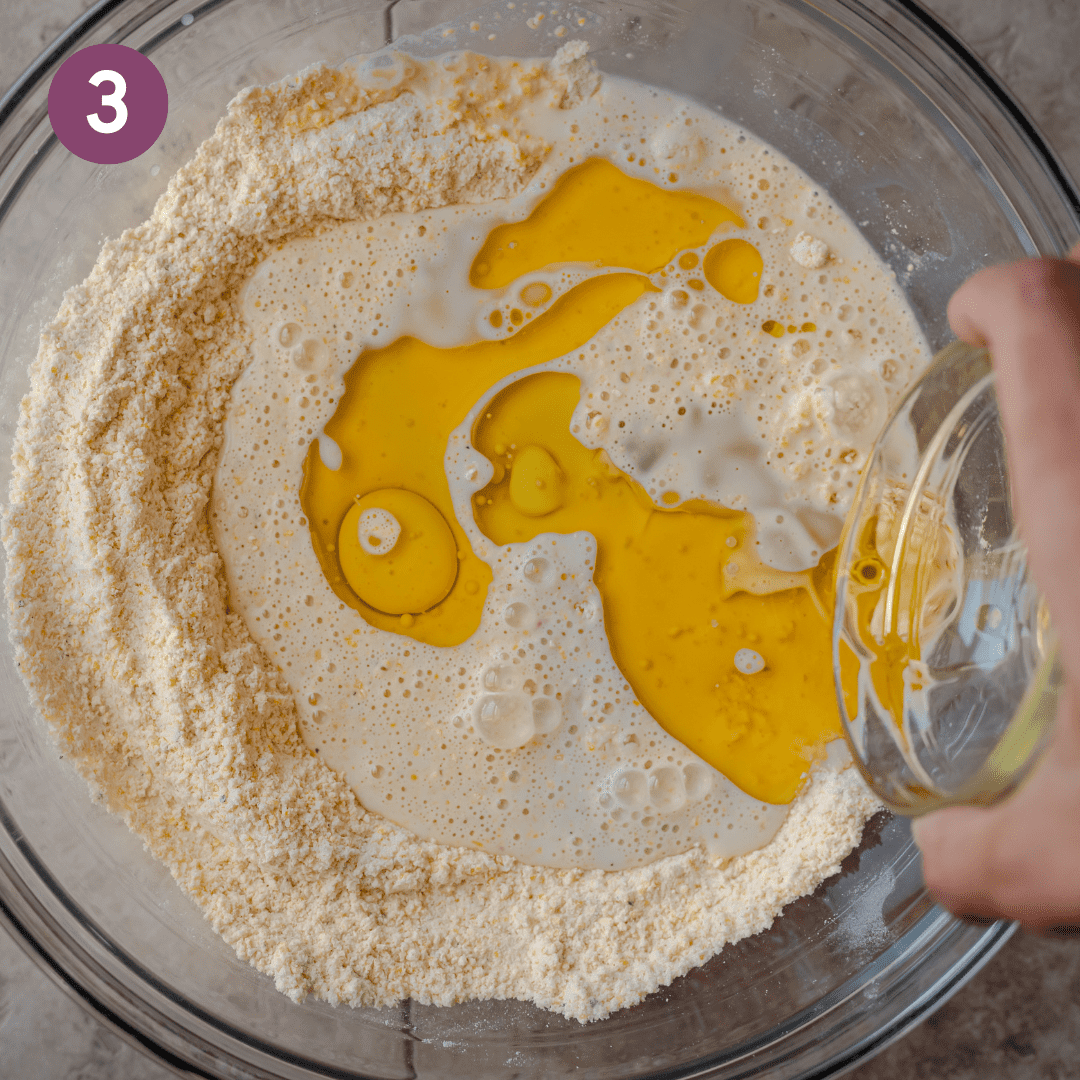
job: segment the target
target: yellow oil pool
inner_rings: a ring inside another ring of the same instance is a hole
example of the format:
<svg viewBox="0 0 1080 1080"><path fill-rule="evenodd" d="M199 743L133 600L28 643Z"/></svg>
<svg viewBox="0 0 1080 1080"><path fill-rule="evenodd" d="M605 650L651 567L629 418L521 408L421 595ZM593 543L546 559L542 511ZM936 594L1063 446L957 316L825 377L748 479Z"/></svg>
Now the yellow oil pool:
<svg viewBox="0 0 1080 1080"><path fill-rule="evenodd" d="M477 629L493 574L472 548L454 512L444 461L448 438L496 382L579 349L630 304L656 287L648 278L679 258L682 269L702 268L690 287L715 290L727 303L751 304L757 297L764 263L755 246L739 237L720 239L700 257L685 249L704 247L722 228L744 226L738 214L713 199L628 177L608 162L596 158L567 171L525 220L493 228L471 266L471 285L494 290L551 264L581 264L602 270L552 301L550 288L534 281L522 289L522 304L537 309L529 320L514 308L506 337L439 349L410 336L362 354L344 379L346 390L324 431L341 449L341 467L327 468L314 441L306 458L301 498L320 565L336 595L373 626L437 646L459 645ZM794 798L812 760L840 728L833 697L830 636L831 554L802 575L772 572L753 556L754 522L749 515L666 492L658 504L602 452L586 447L571 434L570 419L579 397L579 380L568 373L526 375L494 397L473 426L473 444L495 467L491 483L474 497L473 512L478 528L497 545L526 541L542 533L591 532L598 542L594 581L601 594L611 652L637 698L666 730L754 797L777 804Z"/></svg>

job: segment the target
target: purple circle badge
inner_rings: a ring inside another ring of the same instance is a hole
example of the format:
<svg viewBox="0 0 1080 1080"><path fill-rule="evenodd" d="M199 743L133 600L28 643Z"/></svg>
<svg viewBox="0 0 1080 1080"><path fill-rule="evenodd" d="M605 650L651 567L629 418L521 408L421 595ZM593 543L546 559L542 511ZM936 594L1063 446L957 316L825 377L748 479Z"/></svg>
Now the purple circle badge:
<svg viewBox="0 0 1080 1080"><path fill-rule="evenodd" d="M63 63L52 80L48 98L49 117L56 135L66 148L80 158L98 164L116 164L132 160L148 150L163 130L168 112L168 95L164 80L153 62L136 50L119 44L99 44L79 50Z"/></svg>

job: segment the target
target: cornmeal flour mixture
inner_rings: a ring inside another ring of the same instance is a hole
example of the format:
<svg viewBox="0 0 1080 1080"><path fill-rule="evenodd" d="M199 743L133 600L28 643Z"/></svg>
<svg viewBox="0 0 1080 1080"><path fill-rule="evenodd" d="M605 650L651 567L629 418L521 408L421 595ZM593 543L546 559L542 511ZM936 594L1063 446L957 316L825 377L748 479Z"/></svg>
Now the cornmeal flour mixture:
<svg viewBox="0 0 1080 1080"><path fill-rule="evenodd" d="M465 53L422 63L392 53L335 69L318 66L275 86L243 91L192 161L175 175L149 221L105 245L89 278L69 293L42 338L18 429L4 539L8 557L7 598L20 667L64 754L73 760L109 809L123 816L231 946L291 997L383 1006L406 997L443 1005L471 998L520 998L586 1022L637 1002L733 942L767 928L783 907L837 871L877 804L850 768L816 767L765 847L727 859L699 845L623 870L528 865L509 855L426 841L361 804L354 784L323 762L313 709L297 703L299 684L231 602L209 512L231 392L256 351L242 287L288 243L318 241L343 224L514 199L552 173L553 149L531 117L547 109L559 123L602 102L606 87L578 43L569 43L550 61L495 61ZM883 417L924 354L910 346L905 358L882 361L887 392L847 376L822 397L813 367L770 427L778 447L818 422L826 433L815 445L814 497L840 511L876 428L856 418ZM774 226L790 249L790 273L816 275L832 256L825 240L761 217L762 235ZM686 144L657 137L639 154L654 172L685 167ZM857 304L845 309L845 348L865 349L878 320ZM717 361L695 378L704 395L731 373ZM806 476L789 458L772 464L784 484ZM595 437L618 432L619 405L612 403ZM815 356L795 342L784 363L812 363ZM237 533L234 573L243 571L243 537ZM327 620L341 607L325 586ZM307 540L296 514L287 535ZM846 456L825 461L834 443Z"/></svg>

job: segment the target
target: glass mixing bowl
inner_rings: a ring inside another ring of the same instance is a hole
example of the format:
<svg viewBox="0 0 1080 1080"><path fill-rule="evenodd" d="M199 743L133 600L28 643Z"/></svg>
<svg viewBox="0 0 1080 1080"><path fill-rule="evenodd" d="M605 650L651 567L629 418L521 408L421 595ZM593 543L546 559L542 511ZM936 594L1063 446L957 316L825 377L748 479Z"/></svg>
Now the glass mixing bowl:
<svg viewBox="0 0 1080 1080"><path fill-rule="evenodd" d="M172 171L189 157L241 86L273 80L320 59L335 62L411 34L408 49L433 55L448 44L433 24L457 17L456 47L527 56L555 51L561 22L589 41L601 68L664 86L714 105L786 154L829 190L896 270L934 348L945 344L944 300L973 269L989 261L1065 250L1078 231L1078 197L1030 124L970 55L908 0L686 0L682 3L588 0L580 5L500 2L462 20L476 0L327 0L316 9L306 0L103 0L47 52L0 104L0 400L0 468L4 469L39 327L92 265L102 239L146 218ZM768 932L738 944L634 1008L585 1027L518 1002L476 1002L449 1008L335 1009L315 1001L295 1006L231 952L125 826L91 801L85 785L53 747L6 649L0 659L0 913L47 969L123 1034L151 1048L182 1073L229 1078L372 1077L819 1077L837 1074L898 1037L948 997L1004 942L1010 926L965 926L931 905L906 821L880 814L836 876L786 910ZM149 153L126 165L99 167L73 158L52 136L45 108L50 77L72 50L105 40L124 43L150 54L169 86L171 111L163 136ZM540 10L551 14L533 31L525 21Z"/></svg>

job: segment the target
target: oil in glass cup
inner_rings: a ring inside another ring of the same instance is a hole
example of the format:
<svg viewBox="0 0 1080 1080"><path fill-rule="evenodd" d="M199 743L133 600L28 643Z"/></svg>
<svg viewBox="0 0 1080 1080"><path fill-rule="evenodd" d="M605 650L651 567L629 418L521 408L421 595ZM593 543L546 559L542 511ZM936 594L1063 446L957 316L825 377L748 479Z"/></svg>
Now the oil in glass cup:
<svg viewBox="0 0 1080 1080"><path fill-rule="evenodd" d="M1012 508L1004 442L988 353L956 342L940 352L881 432L860 482L838 553L833 648L837 695L846 738L865 779L890 809L913 817L951 804L989 805L1009 795L1026 777L1048 741L1062 678L1046 604L1034 582Z"/></svg>

